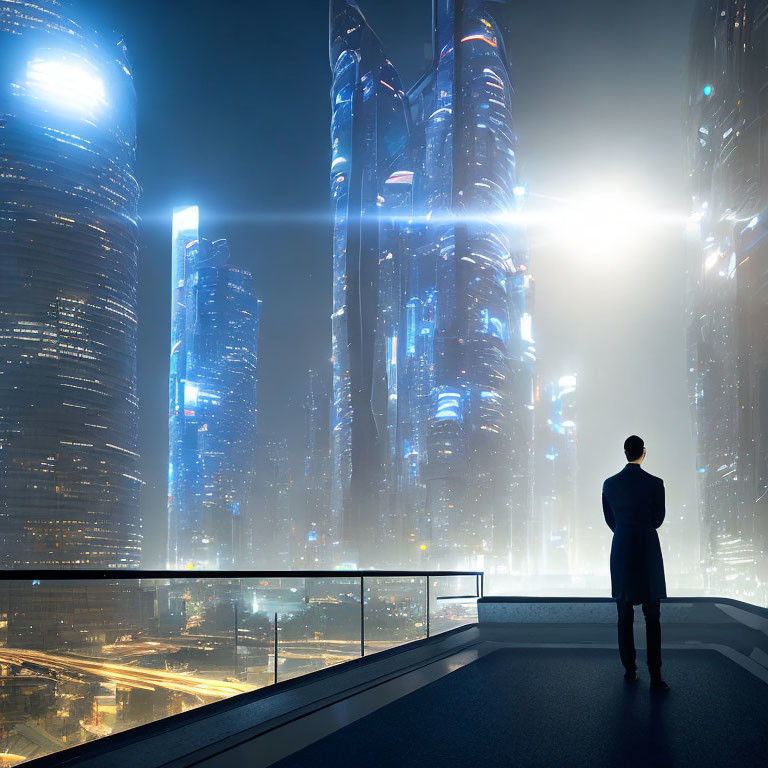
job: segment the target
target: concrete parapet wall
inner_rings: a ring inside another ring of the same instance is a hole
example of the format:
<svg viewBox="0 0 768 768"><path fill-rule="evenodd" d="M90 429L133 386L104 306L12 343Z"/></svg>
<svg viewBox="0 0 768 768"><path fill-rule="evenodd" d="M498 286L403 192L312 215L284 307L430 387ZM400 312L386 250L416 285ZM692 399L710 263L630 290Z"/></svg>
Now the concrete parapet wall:
<svg viewBox="0 0 768 768"><path fill-rule="evenodd" d="M617 623L617 613L615 601L611 599L591 599L543 600L539 602L534 598L501 598L486 597L478 601L478 620L480 624L492 624L507 623L511 624L528 623L554 624L569 623L596 623L600 624ZM726 623L732 620L714 604L704 604L662 600L661 611L662 621L668 623ZM642 608L638 605L635 612L636 622L643 622Z"/></svg>

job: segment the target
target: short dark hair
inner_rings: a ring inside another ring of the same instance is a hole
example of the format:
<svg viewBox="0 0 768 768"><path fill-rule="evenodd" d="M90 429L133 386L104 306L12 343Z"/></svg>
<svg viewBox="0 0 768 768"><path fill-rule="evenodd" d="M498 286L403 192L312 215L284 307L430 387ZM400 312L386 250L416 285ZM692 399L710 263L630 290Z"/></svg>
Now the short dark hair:
<svg viewBox="0 0 768 768"><path fill-rule="evenodd" d="M626 458L630 462L635 461L642 456L644 448L644 441L639 437L635 435L631 435L624 441L624 450Z"/></svg>

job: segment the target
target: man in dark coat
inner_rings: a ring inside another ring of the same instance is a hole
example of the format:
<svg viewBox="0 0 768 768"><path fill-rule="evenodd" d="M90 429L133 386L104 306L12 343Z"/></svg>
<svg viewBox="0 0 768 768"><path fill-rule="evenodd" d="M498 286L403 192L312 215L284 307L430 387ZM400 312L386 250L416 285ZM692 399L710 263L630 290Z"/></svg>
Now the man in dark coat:
<svg viewBox="0 0 768 768"><path fill-rule="evenodd" d="M604 481L602 496L603 509L606 522L614 533L610 558L612 596L617 600L618 618L618 641L621 660L625 668L625 678L631 682L636 681L636 658L633 633L634 605L641 604L646 621L647 659L652 689L668 690L668 686L661 678L661 654L660 599L667 597L663 561L657 530L665 519L665 496L663 480L643 471L641 465L646 455L643 439L633 435L624 442L624 451L628 462L621 472Z"/></svg>

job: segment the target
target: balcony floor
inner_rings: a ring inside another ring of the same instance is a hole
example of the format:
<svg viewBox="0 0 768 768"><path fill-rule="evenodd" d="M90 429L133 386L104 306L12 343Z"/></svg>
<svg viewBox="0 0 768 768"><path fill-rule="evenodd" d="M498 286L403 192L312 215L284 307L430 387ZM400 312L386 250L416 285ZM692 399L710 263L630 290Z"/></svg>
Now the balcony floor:
<svg viewBox="0 0 768 768"><path fill-rule="evenodd" d="M640 679L634 684L625 683L616 645L615 607L610 600L485 598L479 602L480 623L165 719L34 761L30 766L80 768L228 768L237 764L255 768L405 768L426 766L552 768L650 766L745 768L764 764L768 748L768 611L722 599L669 599L662 608L663 673L672 690L667 693L650 692L645 657L642 615L636 610L635 631Z"/></svg>
<svg viewBox="0 0 768 768"><path fill-rule="evenodd" d="M647 671L641 669L640 679L633 685L624 682L616 650L597 648L505 648L501 647L318 741L275 764L276 768L338 768L341 755L346 766L421 768L426 765L487 766L737 766L759 765L768 752L768 733L764 714L768 709L768 686L715 650L664 650L665 675L673 689L666 695L649 691Z"/></svg>

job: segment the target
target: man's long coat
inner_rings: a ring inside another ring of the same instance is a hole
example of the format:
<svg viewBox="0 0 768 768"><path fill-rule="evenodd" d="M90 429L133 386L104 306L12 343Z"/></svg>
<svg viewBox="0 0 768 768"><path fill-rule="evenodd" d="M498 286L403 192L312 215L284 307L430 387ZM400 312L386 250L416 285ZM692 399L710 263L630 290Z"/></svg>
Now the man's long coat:
<svg viewBox="0 0 768 768"><path fill-rule="evenodd" d="M629 463L622 471L606 480L603 486L602 502L606 522L614 533L610 558L613 597L635 604L650 602L667 596L663 560L657 530L665 519L665 495L663 480L646 472L638 464Z"/></svg>

